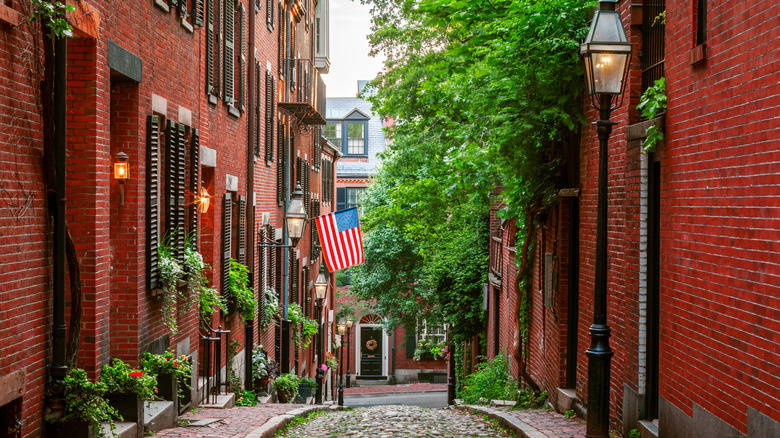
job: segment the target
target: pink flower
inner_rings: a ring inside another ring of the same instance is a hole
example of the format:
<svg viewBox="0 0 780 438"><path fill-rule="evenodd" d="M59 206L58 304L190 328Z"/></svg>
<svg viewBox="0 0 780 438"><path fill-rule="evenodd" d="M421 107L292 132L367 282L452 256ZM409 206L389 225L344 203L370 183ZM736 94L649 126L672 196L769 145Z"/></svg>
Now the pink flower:
<svg viewBox="0 0 780 438"><path fill-rule="evenodd" d="M323 371L327 371L328 368L326 364L322 364L321 367Z"/></svg>
<svg viewBox="0 0 780 438"><path fill-rule="evenodd" d="M143 372L139 371L136 371L129 373L129 376L132 377L141 377L143 376Z"/></svg>

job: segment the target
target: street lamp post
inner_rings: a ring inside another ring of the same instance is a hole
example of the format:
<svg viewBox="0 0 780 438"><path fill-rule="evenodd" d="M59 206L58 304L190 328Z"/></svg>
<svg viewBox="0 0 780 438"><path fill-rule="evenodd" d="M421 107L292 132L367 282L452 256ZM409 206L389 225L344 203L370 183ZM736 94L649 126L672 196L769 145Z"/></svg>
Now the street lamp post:
<svg viewBox="0 0 780 438"><path fill-rule="evenodd" d="M296 247L302 236L306 225L307 217L303 202L303 191L299 182L290 197L287 209L284 216L286 227L286 235L291 241L290 245L286 244L286 241L281 243L269 239L261 240L258 244L258 248L281 248L290 249ZM287 321L288 301L287 291L286 287L288 275L288 270L283 270L283 282L285 285L283 301L284 306L281 327L282 331L281 350L282 357L278 358L282 372L289 372L289 322ZM251 343L247 343L247 348L251 350ZM251 351L248 351L248 357L251 357Z"/></svg>
<svg viewBox="0 0 780 438"><path fill-rule="evenodd" d="M316 382L317 388L315 396L315 404L322 404L322 384L324 371L322 365L324 357L323 348L323 333L321 320L322 318L321 314L324 299L326 295L328 287L328 282L325 273L325 268L321 263L318 275L314 283L315 295L315 300L316 318L318 326L317 355L319 363L317 367L316 378Z"/></svg>
<svg viewBox="0 0 780 438"><path fill-rule="evenodd" d="M341 317L338 322L337 326L338 332L341 338L341 344L339 347L339 379L338 402L338 406L343 406L343 376L342 372L343 366L343 358L344 336L346 333L346 322L344 318L345 317Z"/></svg>
<svg viewBox="0 0 780 438"><path fill-rule="evenodd" d="M348 317L346 322L347 326L347 348L346 352L347 356L347 372L346 370L347 380L346 387L351 389L350 361L350 349L351 345L350 342L351 330L354 324L354 320L351 316Z"/></svg>
<svg viewBox="0 0 780 438"><path fill-rule="evenodd" d="M586 80L591 98L591 105L599 111L599 119L596 123L599 142L599 180L598 184L596 258L593 323L590 328L591 344L586 352L588 363L587 427L586 438L607 438L609 434L609 407L611 358L613 354L609 344L611 330L607 323L607 192L608 140L615 122L610 121L611 111L622 104L622 97L613 103L613 96L621 96L631 55L631 45L626 36L619 13L615 9L616 0L601 0L599 9L594 15L589 32L581 48L581 55L585 66Z"/></svg>

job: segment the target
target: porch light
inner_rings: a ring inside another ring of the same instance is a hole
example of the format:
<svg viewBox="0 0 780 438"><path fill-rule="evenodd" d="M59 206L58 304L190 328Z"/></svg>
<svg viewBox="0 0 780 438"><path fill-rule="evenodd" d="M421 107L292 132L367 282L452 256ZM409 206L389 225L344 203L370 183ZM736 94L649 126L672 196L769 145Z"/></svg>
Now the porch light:
<svg viewBox="0 0 780 438"><path fill-rule="evenodd" d="M347 324L346 320L342 315L339 320L337 324L337 328L339 335L344 336L346 332L347 326Z"/></svg>
<svg viewBox="0 0 780 438"><path fill-rule="evenodd" d="M288 235L291 240L295 247L301 238L306 225L306 213L303 201L303 193L299 182L295 188L291 196L289 205L285 214L285 218L287 225Z"/></svg>
<svg viewBox="0 0 780 438"><path fill-rule="evenodd" d="M207 214L210 204L210 200L211 196L208 192L206 188L202 186L200 190L200 194L198 197L199 209L202 214Z"/></svg>
<svg viewBox="0 0 780 438"><path fill-rule="evenodd" d="M114 169L114 178L119 182L120 186L120 206L124 206L124 184L127 179L129 179L129 170L128 155L121 151L115 156Z"/></svg>
<svg viewBox="0 0 780 438"><path fill-rule="evenodd" d="M591 96L604 94L615 95L621 94L624 86L632 50L623 27L619 12L615 11L615 0L605 0L600 2L600 8L594 15L589 32L584 42L581 46L580 52L584 62L587 85Z"/></svg>

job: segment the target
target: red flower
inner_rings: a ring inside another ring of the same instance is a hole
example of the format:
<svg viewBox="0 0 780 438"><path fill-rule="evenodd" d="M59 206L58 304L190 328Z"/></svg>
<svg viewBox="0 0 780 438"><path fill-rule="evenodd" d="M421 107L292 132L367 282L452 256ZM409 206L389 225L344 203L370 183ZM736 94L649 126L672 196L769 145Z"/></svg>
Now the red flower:
<svg viewBox="0 0 780 438"><path fill-rule="evenodd" d="M174 361L173 364L176 366L178 366L178 362Z"/></svg>
<svg viewBox="0 0 780 438"><path fill-rule="evenodd" d="M141 377L143 376L143 372L139 371L136 371L129 373L129 376L132 377Z"/></svg>

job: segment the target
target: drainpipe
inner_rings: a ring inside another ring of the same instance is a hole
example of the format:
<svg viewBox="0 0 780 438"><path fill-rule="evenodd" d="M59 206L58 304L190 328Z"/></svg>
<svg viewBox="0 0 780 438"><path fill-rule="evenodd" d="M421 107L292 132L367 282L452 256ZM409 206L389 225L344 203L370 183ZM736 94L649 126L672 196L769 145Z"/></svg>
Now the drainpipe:
<svg viewBox="0 0 780 438"><path fill-rule="evenodd" d="M67 37L55 37L54 46L54 97L53 104L55 163L56 202L54 216L53 249L53 326L52 335L53 341L50 390L53 401L52 405L55 409L64 408L64 379L67 373L66 356L65 293L65 240L66 235L65 218L65 211L66 179L65 175L66 145L66 98L67 76Z"/></svg>
<svg viewBox="0 0 780 438"><path fill-rule="evenodd" d="M254 266L254 239L255 235L254 228L255 203L254 192L254 141L256 136L255 127L255 119L260 116L254 111L255 105L255 94L251 90L255 88L256 64L254 59L255 47L255 16L254 5L250 1L247 12L249 19L249 32L247 64L248 79L247 84L248 131L247 152L247 178L246 195L247 203L251 203L246 210L246 220L248 233L246 237L248 241L246 245L246 255L254 285L256 285L259 277L255 275ZM252 320L245 320L245 389L252 388L252 364L254 329L254 315Z"/></svg>
<svg viewBox="0 0 780 438"><path fill-rule="evenodd" d="M283 253L283 319L281 329L282 340L281 353L282 363L280 364L282 373L289 372L290 327L288 318L289 290L289 272L291 263L290 256L293 248L287 248ZM285 193L284 211L286 212L289 206L290 199L291 177L291 171L290 167L292 160L292 155L293 149L290 135L286 135L284 146L287 152L286 156L288 159L284 166L284 178L288 189ZM283 16L285 23L279 23L280 27L280 32L285 32L284 38L286 42L285 53L283 60L286 63L289 58L290 42L290 38L291 32L287 32L288 27L287 23L293 1L289 1L285 7L285 12ZM285 102L289 102L290 93L289 88L290 73L285 71ZM286 245L289 239L286 220L284 220L283 233L283 243Z"/></svg>

